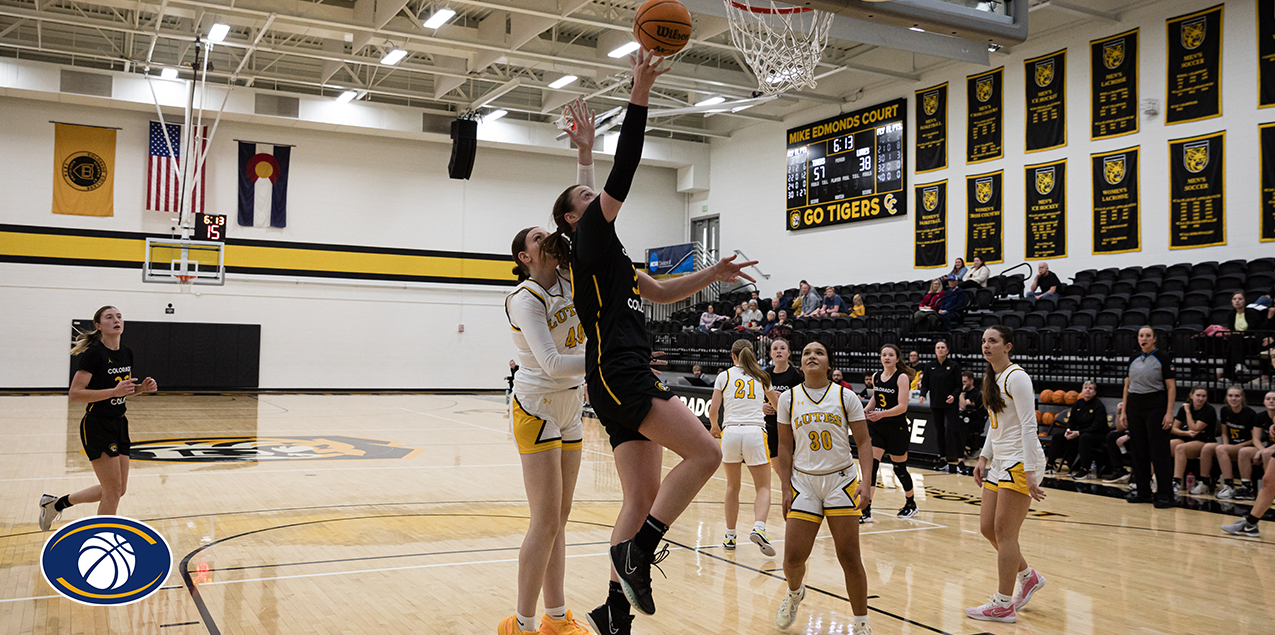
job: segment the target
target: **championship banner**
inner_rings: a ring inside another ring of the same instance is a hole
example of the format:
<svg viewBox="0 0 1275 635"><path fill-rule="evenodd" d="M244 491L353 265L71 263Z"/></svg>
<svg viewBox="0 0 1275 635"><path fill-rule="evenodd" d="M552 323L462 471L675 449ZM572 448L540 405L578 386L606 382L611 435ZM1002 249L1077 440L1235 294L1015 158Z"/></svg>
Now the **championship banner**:
<svg viewBox="0 0 1275 635"><path fill-rule="evenodd" d="M1139 146L1113 152L1091 155L1092 168L1093 216L1093 254L1112 254L1140 251L1140 217L1139 194L1140 182L1139 159Z"/></svg>
<svg viewBox="0 0 1275 635"><path fill-rule="evenodd" d="M1002 95L1004 66L991 71L967 77L967 163L972 164L1003 158L1003 100Z"/></svg>
<svg viewBox="0 0 1275 635"><path fill-rule="evenodd" d="M693 242L684 244L648 249L647 253L648 273L654 278L658 279L679 277L693 272L694 259L693 254L694 246Z"/></svg>
<svg viewBox="0 0 1275 635"><path fill-rule="evenodd" d="M916 185L914 189L916 210L914 240L915 245L914 264L915 268L934 268L946 266L946 241L947 231L946 220L947 180L928 184Z"/></svg>
<svg viewBox="0 0 1275 635"><path fill-rule="evenodd" d="M1257 41L1259 96L1259 108L1275 106L1275 0L1257 0Z"/></svg>
<svg viewBox="0 0 1275 635"><path fill-rule="evenodd" d="M1260 242L1275 242L1275 123L1259 125L1262 160L1261 207L1261 227Z"/></svg>
<svg viewBox="0 0 1275 635"><path fill-rule="evenodd" d="M1226 245L1224 188L1225 180L1224 149L1225 131L1201 136L1169 141L1170 181L1170 249L1176 249Z"/></svg>
<svg viewBox="0 0 1275 635"><path fill-rule="evenodd" d="M1066 195L1067 185L1066 174L1067 160L1063 159L1049 163L1025 166L1026 260L1067 257L1066 230Z"/></svg>
<svg viewBox="0 0 1275 635"><path fill-rule="evenodd" d="M985 264L993 264L1003 262L1003 217L1002 194L1003 170L985 174L966 176L967 221L966 262L972 261L976 257L981 258Z"/></svg>
<svg viewBox="0 0 1275 635"><path fill-rule="evenodd" d="M1139 131L1138 88L1138 52L1139 30L1135 29L1125 33L1090 42L1091 56L1091 138L1097 140L1135 133Z"/></svg>
<svg viewBox="0 0 1275 635"><path fill-rule="evenodd" d="M1066 49L1044 56L1024 61L1026 82L1025 99L1026 120L1025 124L1026 152L1031 153L1067 146L1066 94Z"/></svg>
<svg viewBox="0 0 1275 635"><path fill-rule="evenodd" d="M1222 48L1223 4L1212 8L1167 20L1167 92L1165 112L1167 124L1183 123L1221 116Z"/></svg>
<svg viewBox="0 0 1275 635"><path fill-rule="evenodd" d="M117 129L57 123L55 128L54 167L52 205L52 213L59 214L107 217L113 216L113 186L116 137Z"/></svg>
<svg viewBox="0 0 1275 635"><path fill-rule="evenodd" d="M948 83L915 92L915 122L917 133L915 152L915 173L919 174L947 168L947 128L948 106Z"/></svg>

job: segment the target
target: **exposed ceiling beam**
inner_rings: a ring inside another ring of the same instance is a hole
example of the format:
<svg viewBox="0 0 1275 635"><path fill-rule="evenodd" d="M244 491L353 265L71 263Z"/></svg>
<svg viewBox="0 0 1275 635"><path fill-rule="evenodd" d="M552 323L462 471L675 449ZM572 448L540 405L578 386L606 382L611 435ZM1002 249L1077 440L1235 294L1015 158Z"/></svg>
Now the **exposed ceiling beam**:
<svg viewBox="0 0 1275 635"><path fill-rule="evenodd" d="M1097 10L1075 4L1066 0L1047 0L1040 4L1030 7L1029 12L1033 12L1043 9L1051 9L1088 19L1092 19L1111 24L1119 23L1120 19L1119 14Z"/></svg>

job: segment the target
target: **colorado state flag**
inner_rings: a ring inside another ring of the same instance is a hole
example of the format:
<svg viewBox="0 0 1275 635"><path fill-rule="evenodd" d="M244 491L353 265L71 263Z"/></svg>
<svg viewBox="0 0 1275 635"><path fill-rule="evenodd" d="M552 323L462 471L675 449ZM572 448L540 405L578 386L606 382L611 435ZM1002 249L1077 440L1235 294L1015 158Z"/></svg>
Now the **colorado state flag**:
<svg viewBox="0 0 1275 635"><path fill-rule="evenodd" d="M282 228L286 226L287 187L291 147L239 141L238 168L238 223L242 226L271 227Z"/></svg>

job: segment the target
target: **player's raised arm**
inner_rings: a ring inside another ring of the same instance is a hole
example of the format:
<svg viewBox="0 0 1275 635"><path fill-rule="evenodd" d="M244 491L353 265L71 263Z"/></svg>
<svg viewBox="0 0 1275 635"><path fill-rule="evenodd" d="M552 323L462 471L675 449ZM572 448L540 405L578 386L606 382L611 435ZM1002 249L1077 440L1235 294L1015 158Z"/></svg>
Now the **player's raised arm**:
<svg viewBox="0 0 1275 635"><path fill-rule="evenodd" d="M649 51L640 49L630 56L633 73L633 85L628 108L617 145L614 164L602 194L600 203L604 216L608 222L614 221L630 189L643 149L650 90L656 78L670 70L657 68L664 59Z"/></svg>

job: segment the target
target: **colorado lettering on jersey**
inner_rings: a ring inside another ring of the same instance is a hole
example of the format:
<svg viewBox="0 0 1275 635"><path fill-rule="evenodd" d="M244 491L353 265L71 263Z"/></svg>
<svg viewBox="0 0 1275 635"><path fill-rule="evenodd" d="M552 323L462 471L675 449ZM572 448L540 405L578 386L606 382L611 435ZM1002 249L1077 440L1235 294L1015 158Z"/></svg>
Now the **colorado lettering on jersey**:
<svg viewBox="0 0 1275 635"><path fill-rule="evenodd" d="M552 330L554 328L558 325L576 316L576 310L574 304L571 304L558 311L547 319L548 328Z"/></svg>
<svg viewBox="0 0 1275 635"><path fill-rule="evenodd" d="M844 424L841 416L834 413L814 412L798 415L793 418L794 429L798 429L804 425L815 423L829 423L840 427Z"/></svg>
<svg viewBox="0 0 1275 635"><path fill-rule="evenodd" d="M873 388L878 392L889 394L897 394L897 388L885 386L877 386Z"/></svg>

